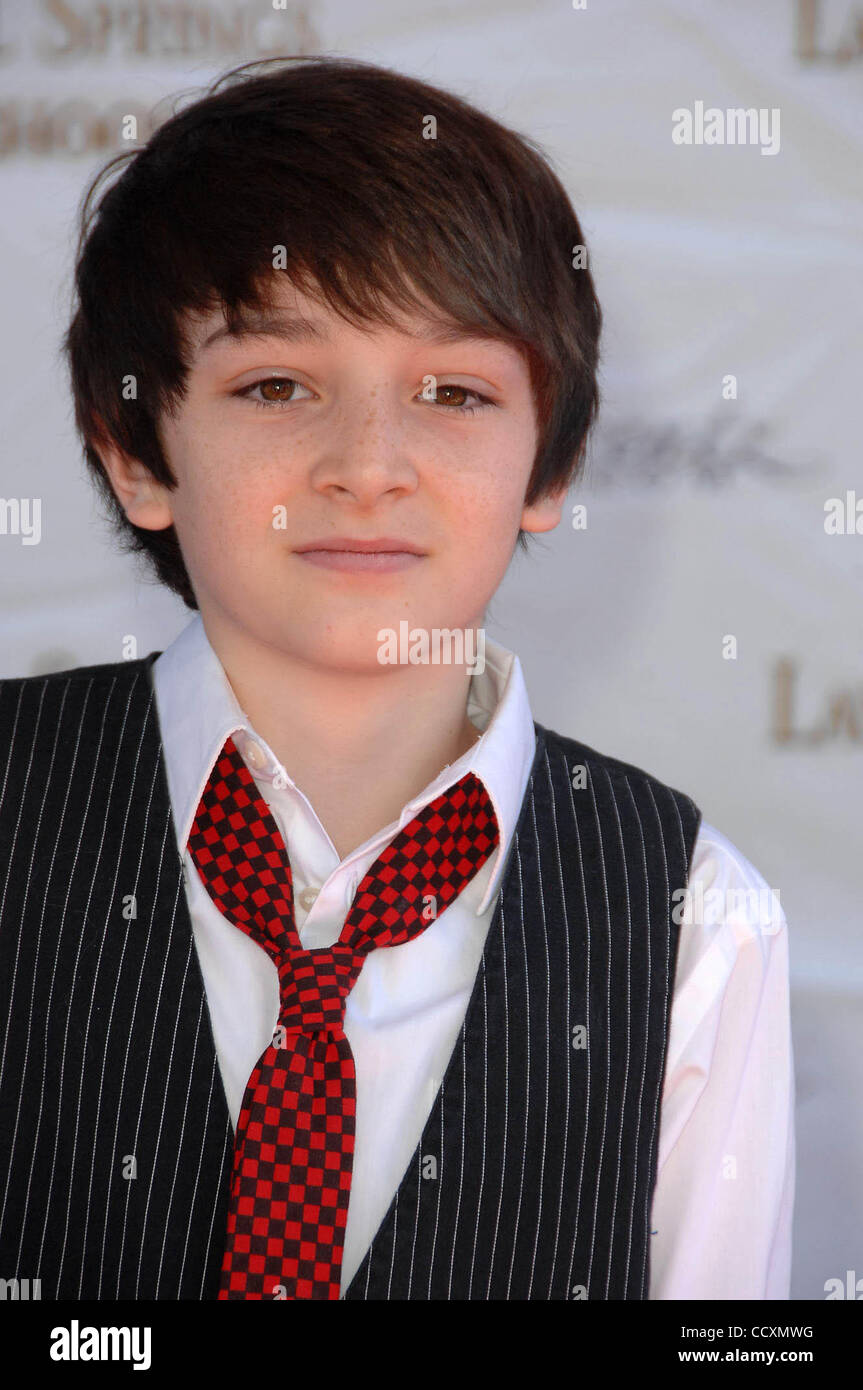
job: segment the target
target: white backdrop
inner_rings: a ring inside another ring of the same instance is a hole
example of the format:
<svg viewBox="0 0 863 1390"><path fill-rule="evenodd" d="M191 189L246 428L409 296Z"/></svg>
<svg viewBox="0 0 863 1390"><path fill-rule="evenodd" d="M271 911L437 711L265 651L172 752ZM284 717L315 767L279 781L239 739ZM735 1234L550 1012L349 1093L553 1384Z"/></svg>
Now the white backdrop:
<svg viewBox="0 0 863 1390"><path fill-rule="evenodd" d="M189 618L181 603L137 575L132 560L115 553L80 460L58 346L68 310L75 210L86 180L111 152L97 143L105 113L147 109L237 63L275 51L344 53L393 66L455 90L542 143L568 187L584 227L605 320L602 414L586 480L570 501L587 503L587 529L564 524L515 561L489 613L488 633L521 654L537 720L645 769L687 792L779 891L790 927L798 1146L793 1298L823 1299L825 1280L863 1269L863 1081L858 1058L863 1010L860 885L863 763L863 535L826 535L824 501L863 488L858 426L863 308L863 31L852 0L681 0L677 3L551 0L302 0L277 13L263 0L150 5L0 1L0 192L2 204L2 498L41 498L40 544L0 533L2 676L120 659L123 636L135 634L140 655L166 646ZM779 152L765 156L757 145L675 145L671 112L696 104L780 110ZM778 740L777 662L788 662L794 697L789 739ZM737 659L723 659L723 637L737 637ZM722 399L726 375L737 377L737 399Z"/></svg>

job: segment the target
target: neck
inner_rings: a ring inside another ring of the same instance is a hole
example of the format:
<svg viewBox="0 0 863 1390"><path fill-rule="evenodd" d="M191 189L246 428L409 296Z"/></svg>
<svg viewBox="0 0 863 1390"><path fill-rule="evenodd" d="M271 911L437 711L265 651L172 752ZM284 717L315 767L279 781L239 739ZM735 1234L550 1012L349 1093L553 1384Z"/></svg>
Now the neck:
<svg viewBox="0 0 863 1390"><path fill-rule="evenodd" d="M453 665L389 666L372 673L352 673L301 662L268 645L250 644L247 636L205 625L208 637L239 702L255 730L266 740L290 777L309 800L341 859L399 816L404 805L481 737L466 715L470 676L466 667Z"/></svg>

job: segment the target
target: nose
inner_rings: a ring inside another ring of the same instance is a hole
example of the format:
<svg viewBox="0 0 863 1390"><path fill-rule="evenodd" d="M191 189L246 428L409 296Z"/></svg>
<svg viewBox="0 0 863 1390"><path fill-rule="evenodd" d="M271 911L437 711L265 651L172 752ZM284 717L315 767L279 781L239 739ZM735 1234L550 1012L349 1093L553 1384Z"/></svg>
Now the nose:
<svg viewBox="0 0 863 1390"><path fill-rule="evenodd" d="M359 396L341 406L338 420L312 467L312 484L316 490L330 494L335 500L352 501L365 507L372 506L384 496L408 495L417 488L418 475L408 449L404 426L396 403L388 402L381 391L373 390L370 396Z"/></svg>

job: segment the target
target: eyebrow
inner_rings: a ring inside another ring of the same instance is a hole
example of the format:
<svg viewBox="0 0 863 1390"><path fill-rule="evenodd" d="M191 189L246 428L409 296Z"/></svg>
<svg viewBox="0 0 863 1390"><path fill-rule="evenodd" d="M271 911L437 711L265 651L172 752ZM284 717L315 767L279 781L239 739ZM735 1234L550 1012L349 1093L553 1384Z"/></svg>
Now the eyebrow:
<svg viewBox="0 0 863 1390"><path fill-rule="evenodd" d="M219 341L228 338L236 340L248 339L277 338L290 343L314 343L325 344L331 341L331 336L323 323L300 315L283 315L245 314L233 328L223 324L205 338L199 349L200 354ZM441 346L459 343L492 343L496 340L487 335L470 333L457 324L440 320L430 319L425 321L426 326L417 331L408 331L407 336L434 346Z"/></svg>

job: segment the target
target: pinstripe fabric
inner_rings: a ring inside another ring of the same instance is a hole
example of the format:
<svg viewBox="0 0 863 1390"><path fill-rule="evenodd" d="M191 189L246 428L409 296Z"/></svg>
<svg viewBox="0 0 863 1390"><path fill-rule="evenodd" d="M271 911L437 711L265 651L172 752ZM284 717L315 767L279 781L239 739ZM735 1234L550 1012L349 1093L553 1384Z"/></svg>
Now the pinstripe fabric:
<svg viewBox="0 0 863 1390"><path fill-rule="evenodd" d="M362 1264L345 1295L347 1299L560 1300L569 1298L644 1299L648 1297L650 1209L656 1178L659 1117L679 931L671 917L672 891L686 885L701 813L689 798L633 767L537 726L537 754L465 1021L413 1159ZM573 789L572 768L586 767L586 787ZM587 1027L587 1047L573 1047L573 1028Z"/></svg>
<svg viewBox="0 0 863 1390"><path fill-rule="evenodd" d="M0 683L0 1277L41 1278L43 1297L70 1299L216 1299L224 1238L233 1138L183 887L149 670L149 658ZM344 1296L349 1299L494 1299L647 1298L649 1274L649 1216L655 1182L660 1099L679 929L670 921L671 892L685 885L701 814L688 798L641 771L537 726L536 758L466 1017L420 1141L376 1237ZM573 790L571 768L587 767L587 787ZM587 1048L571 1046L576 1026L587 1025Z"/></svg>
<svg viewBox="0 0 863 1390"><path fill-rule="evenodd" d="M143 662L126 662L0 684L0 1276L41 1277L44 1299L197 1299L218 1283L232 1154L232 1132L185 901L152 693Z"/></svg>

